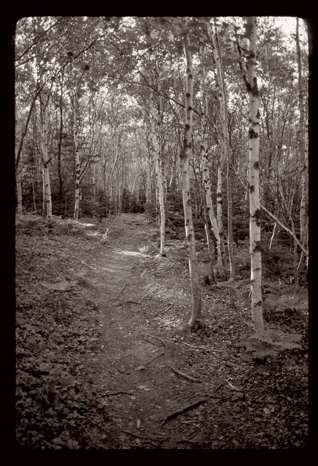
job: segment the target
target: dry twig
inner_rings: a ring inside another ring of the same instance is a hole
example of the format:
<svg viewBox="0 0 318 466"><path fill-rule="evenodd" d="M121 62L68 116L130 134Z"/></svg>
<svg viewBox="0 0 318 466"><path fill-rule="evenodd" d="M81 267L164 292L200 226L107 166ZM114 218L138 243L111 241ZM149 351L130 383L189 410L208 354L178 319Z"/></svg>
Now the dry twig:
<svg viewBox="0 0 318 466"><path fill-rule="evenodd" d="M202 404L206 402L211 398L213 398L215 393L222 385L222 383L216 387L212 394L185 407L179 410L174 412L167 417L167 418L162 421L162 425L166 424L168 422L172 419L184 413L185 412L195 408Z"/></svg>
<svg viewBox="0 0 318 466"><path fill-rule="evenodd" d="M111 396L123 394L132 395L134 394L132 392L120 391L114 391L112 392L106 392L101 395L104 396Z"/></svg>
<svg viewBox="0 0 318 466"><path fill-rule="evenodd" d="M165 342L159 337L153 336L149 334L145 334L148 336L153 338L158 339L163 343L166 348L167 348L167 346Z"/></svg>
<svg viewBox="0 0 318 466"><path fill-rule="evenodd" d="M150 363L159 357L165 354L165 351L164 351L160 353L155 356L150 360L145 363L145 365Z"/></svg>
<svg viewBox="0 0 318 466"><path fill-rule="evenodd" d="M196 382L202 383L203 382L199 379L195 377L193 377L184 373L180 371L179 371L170 365L171 370L177 374L178 375L185 378L185 379Z"/></svg>
<svg viewBox="0 0 318 466"><path fill-rule="evenodd" d="M123 291L127 285L126 283L123 288L122 288L118 294L117 296L116 294L116 298L118 298Z"/></svg>

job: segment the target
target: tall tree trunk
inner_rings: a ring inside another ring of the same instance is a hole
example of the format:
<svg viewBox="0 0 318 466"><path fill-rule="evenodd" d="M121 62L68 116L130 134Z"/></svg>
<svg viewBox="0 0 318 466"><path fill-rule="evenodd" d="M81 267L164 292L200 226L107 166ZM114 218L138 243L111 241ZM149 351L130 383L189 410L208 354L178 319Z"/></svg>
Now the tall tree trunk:
<svg viewBox="0 0 318 466"><path fill-rule="evenodd" d="M79 108L77 86L75 88L73 106L73 136L74 146L75 168L75 178L74 201L74 213L73 215L75 220L79 220L80 210L80 182L81 170L80 157L79 146L78 123L78 110Z"/></svg>
<svg viewBox="0 0 318 466"><path fill-rule="evenodd" d="M43 170L44 196L44 201L45 205L44 214L48 221L49 229L51 224L52 216L52 201L50 179L49 163L48 146L47 118L47 112L48 98L45 102L41 93L40 96L41 118L41 151Z"/></svg>
<svg viewBox="0 0 318 466"><path fill-rule="evenodd" d="M215 283L215 279L213 267L214 258L212 244L209 226L208 223L208 217L206 203L203 202L204 225L206 236L208 248L209 259L210 265L210 270L211 280L214 284Z"/></svg>
<svg viewBox="0 0 318 466"><path fill-rule="evenodd" d="M300 117L299 121L298 142L300 151L301 161L301 192L300 215L300 239L301 243L304 243L304 237L307 213L307 186L308 166L305 155L305 131L304 124L305 126L304 105L304 93L302 73L302 65L300 49L299 36L299 19L297 16L296 21L296 49L297 53L298 75L299 101L299 109Z"/></svg>
<svg viewBox="0 0 318 466"><path fill-rule="evenodd" d="M195 243L191 199L190 189L189 160L191 154L192 146L193 108L193 82L192 55L190 49L190 43L187 28L185 23L185 19L181 16L181 24L183 36L183 41L186 58L187 68L187 79L185 107L186 119L185 127L184 146L180 156L180 164L182 179L182 192L184 213L186 241L187 242L189 258L189 266L192 294L192 311L189 324L192 329L195 325L200 325L201 313L201 294L199 285L199 281Z"/></svg>
<svg viewBox="0 0 318 466"><path fill-rule="evenodd" d="M35 183L36 181L36 171L35 169L35 173L32 179L32 195L33 203L34 213L37 215L36 197Z"/></svg>
<svg viewBox="0 0 318 466"><path fill-rule="evenodd" d="M21 174L17 174L16 177L16 182L17 200L17 213L21 215L22 215L23 211L22 196L22 183Z"/></svg>
<svg viewBox="0 0 318 466"><path fill-rule="evenodd" d="M165 225L166 221L165 216L165 205L164 186L164 182L162 169L161 152L160 136L161 130L160 126L161 112L161 103L159 100L159 114L155 109L153 101L153 96L151 93L150 101L152 118L151 121L151 129L153 149L154 160L154 164L156 176L156 182L160 212L160 254L165 255L164 249L165 247ZM160 82L157 83L160 89Z"/></svg>
<svg viewBox="0 0 318 466"><path fill-rule="evenodd" d="M60 128L59 135L58 150L57 159L58 163L57 167L59 183L59 210L58 208L59 215L63 215L64 200L64 196L63 181L61 165L62 150L63 132L63 81L61 83L61 90L59 106L60 116ZM62 78L63 80L63 75L62 74Z"/></svg>
<svg viewBox="0 0 318 466"><path fill-rule="evenodd" d="M223 266L221 248L221 242L217 220L215 216L213 203L212 200L212 194L211 181L208 162L208 154L207 149L208 145L207 140L207 126L206 117L207 107L206 103L205 82L205 71L204 56L203 49L201 49L202 75L202 103L201 126L201 158L203 166L203 179L205 196L206 206L215 239L216 239L217 251L217 265L221 270Z"/></svg>
<svg viewBox="0 0 318 466"><path fill-rule="evenodd" d="M256 17L252 16L247 18L247 28L249 32L249 52L247 68L247 76L244 76L249 96L249 119L250 123L249 132L249 198L250 220L250 243L251 265L251 297L252 317L254 328L256 332L264 330L263 314L262 309L262 265L260 207L259 190L259 115L258 104L259 92L257 84L257 79L255 70L256 64L257 38L257 26Z"/></svg>
<svg viewBox="0 0 318 466"><path fill-rule="evenodd" d="M218 160L217 175L217 221L220 239L221 252L222 256L222 263L224 264L225 247L224 246L224 236L223 213L223 201L222 196L223 174L223 169L224 163L223 154L222 154L219 161Z"/></svg>
<svg viewBox="0 0 318 466"><path fill-rule="evenodd" d="M38 55L37 58L37 62L39 69L39 83L38 81L39 94L38 92L40 108L40 122L41 156L43 171L43 210L42 215L47 219L49 232L51 228L52 214L52 201L50 179L48 145L48 116L47 111L49 100L49 92L44 85L44 79L45 71L42 65L41 58L42 53L41 46L41 42L39 41L36 46Z"/></svg>
<svg viewBox="0 0 318 466"><path fill-rule="evenodd" d="M227 105L227 96L220 51L216 22L214 17L214 25L213 42L214 46L213 50L217 69L218 83L222 117L223 153L223 161L221 158L221 163L225 162L227 179L227 204L228 240L227 239L228 249L231 285L230 290L230 303L231 307L234 307L234 284L235 276L234 257L233 238L232 215L232 199L230 167L230 160L231 154L229 140Z"/></svg>

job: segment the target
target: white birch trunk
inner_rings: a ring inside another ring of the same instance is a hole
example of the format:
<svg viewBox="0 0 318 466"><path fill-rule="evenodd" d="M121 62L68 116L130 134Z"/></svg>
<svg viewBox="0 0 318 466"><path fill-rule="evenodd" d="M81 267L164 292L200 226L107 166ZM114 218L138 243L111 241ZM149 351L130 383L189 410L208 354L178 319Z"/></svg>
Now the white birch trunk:
<svg viewBox="0 0 318 466"><path fill-rule="evenodd" d="M40 134L41 140L40 144L41 148L41 158L43 170L43 211L42 215L48 220L48 226L50 231L52 216L52 202L50 180L48 145L48 121L47 110L49 99L48 91L44 89L44 77L45 71L41 64L41 46L39 42L36 47L38 53L37 62L39 69L39 85L42 89L39 95L40 111Z"/></svg>
<svg viewBox="0 0 318 466"><path fill-rule="evenodd" d="M217 70L219 90L219 94L221 106L223 145L223 160L221 157L221 167L224 162L226 166L227 182L227 205L228 239L227 243L228 245L228 249L230 273L230 280L234 286L235 275L234 260L233 238L232 221L232 203L231 180L229 167L230 159L230 149L228 127L227 104L226 88L224 78L219 44L217 30L216 22L214 18L215 30L213 34L214 54ZM230 303L233 308L234 306L234 288L230 287Z"/></svg>
<svg viewBox="0 0 318 466"><path fill-rule="evenodd" d="M40 95L41 121L41 150L43 170L44 195L45 211L45 216L48 220L48 224L50 225L52 218L52 202L50 180L49 162L48 147L48 143L47 120L47 107L48 101L44 102L44 99L42 95Z"/></svg>
<svg viewBox="0 0 318 466"><path fill-rule="evenodd" d="M299 122L298 141L300 152L302 169L301 167L301 191L300 214L300 242L304 244L304 238L306 222L307 212L307 190L308 162L308 158L306 161L305 148L305 132L304 101L304 94L302 74L302 68L300 48L299 37L299 18L296 18L296 50L297 54L298 74L299 102L299 107L300 117Z"/></svg>
<svg viewBox="0 0 318 466"><path fill-rule="evenodd" d="M21 215L22 215L23 211L22 194L22 183L21 174L17 174L16 177L16 181L17 199L17 213Z"/></svg>
<svg viewBox="0 0 318 466"><path fill-rule="evenodd" d="M161 130L159 120L160 122L160 114L158 114L154 106L153 101L153 95L151 95L150 101L152 118L151 123L151 130L153 150L155 172L156 176L156 183L158 200L160 212L160 254L165 255L164 249L165 247L165 225L166 221L165 216L165 206L164 185L164 181L162 167L160 148L160 132ZM159 104L159 113L161 109L160 101Z"/></svg>
<svg viewBox="0 0 318 466"><path fill-rule="evenodd" d="M212 194L211 181L208 162L207 145L206 136L207 138L206 129L206 118L204 112L201 117L202 127L202 136L201 151L203 170L203 179L205 196L207 211L211 224L214 236L216 240L217 246L217 264L219 268L223 268L221 248L221 243L217 221L216 216L215 218L214 208L212 200Z"/></svg>
<svg viewBox="0 0 318 466"><path fill-rule="evenodd" d="M77 220L79 219L80 207L80 177L81 173L80 160L78 130L78 124L77 120L78 116L78 102L77 87L74 93L73 123L73 127L74 135L73 133L74 143L75 170L75 179L74 202L74 219Z"/></svg>
<svg viewBox="0 0 318 466"><path fill-rule="evenodd" d="M191 329L196 325L200 326L201 312L201 294L199 285L199 281L195 243L190 188L189 163L192 147L193 107L193 81L192 58L190 49L189 36L186 27L184 18L182 16L181 24L183 35L183 40L187 66L187 78L185 110L186 114L186 118L184 144L183 150L180 155L180 164L182 179L182 192L184 213L186 241L187 242L189 258L189 266L192 295L192 313L189 322Z"/></svg>
<svg viewBox="0 0 318 466"><path fill-rule="evenodd" d="M224 237L223 214L223 204L222 195L223 173L223 153L218 164L217 173L217 221L219 233L222 259L222 263L224 263L224 254L225 250L224 245Z"/></svg>
<svg viewBox="0 0 318 466"><path fill-rule="evenodd" d="M257 28L256 17L252 16L247 18L248 29L250 30L249 45L249 61L247 73L246 83L249 95L249 105L250 109L249 116L250 123L249 132L249 198L250 220L250 243L251 265L251 299L252 317L254 328L256 332L264 330L263 314L262 309L262 263L261 240L260 206L259 191L259 120L258 99L259 93L257 85L257 79L255 71L256 61L257 39Z"/></svg>

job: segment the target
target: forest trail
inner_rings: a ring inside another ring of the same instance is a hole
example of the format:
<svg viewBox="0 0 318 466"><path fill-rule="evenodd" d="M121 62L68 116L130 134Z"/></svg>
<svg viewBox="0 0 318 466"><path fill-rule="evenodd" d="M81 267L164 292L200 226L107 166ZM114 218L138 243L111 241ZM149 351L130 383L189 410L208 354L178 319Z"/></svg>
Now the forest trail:
<svg viewBox="0 0 318 466"><path fill-rule="evenodd" d="M201 285L204 327L193 333L183 330L191 311L191 296L186 253L181 241L167 242L167 257L161 257L158 253L156 225L150 224L142 214L123 214L113 220L106 219L96 230L96 225L63 220L47 235L43 221L32 216L18 219L16 241L16 296L17 440L22 447L88 449L206 449L287 448L306 444L308 371L306 350L292 351L282 358L265 363L252 361L245 353L240 340L252 333L248 291L239 288L236 297L237 310L230 309L227 288ZM108 227L107 239L101 239Z"/></svg>
<svg viewBox="0 0 318 466"><path fill-rule="evenodd" d="M197 377L182 359L182 352L178 354L178 339L175 332L176 328L189 317L191 306L191 295L185 291L189 286L188 279L169 272L170 259L141 252L151 242L154 230L143 215L123 214L111 222L106 242L100 245L86 261L81 272L97 288L99 297L103 322L103 352L102 357L105 371L100 374L99 384L103 386L106 392L119 393L109 398L108 413L124 431L131 431L130 440L139 438L141 444L151 441L153 446L156 441L164 442L165 448L174 448L176 440L180 440L181 429L177 436L164 441L168 428L159 428L167 416L176 410L182 399L184 403L192 397L202 398L202 374L198 373L196 382L178 378L170 366L173 365L177 369L185 365L189 377ZM205 381L205 390L213 387L213 381ZM193 390L188 390L188 384L193 385ZM183 316L184 308L189 311Z"/></svg>

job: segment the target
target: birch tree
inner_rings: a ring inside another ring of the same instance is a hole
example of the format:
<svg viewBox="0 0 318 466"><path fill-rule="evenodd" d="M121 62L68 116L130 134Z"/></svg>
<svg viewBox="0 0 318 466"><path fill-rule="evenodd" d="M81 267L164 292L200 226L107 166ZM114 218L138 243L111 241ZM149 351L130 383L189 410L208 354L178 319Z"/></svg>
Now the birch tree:
<svg viewBox="0 0 318 466"><path fill-rule="evenodd" d="M215 236L217 249L217 262L218 268L222 269L223 265L221 247L221 242L217 220L215 215L212 197L212 190L208 159L207 125L207 107L206 84L206 73L204 55L204 48L201 46L201 57L202 73L201 77L202 99L201 128L201 156L203 168L203 178L205 197L207 211L211 224L214 236Z"/></svg>
<svg viewBox="0 0 318 466"><path fill-rule="evenodd" d="M161 150L161 131L162 109L162 97L159 95L158 110L154 107L154 98L152 90L151 92L150 104L151 108L151 129L153 152L154 163L156 178L156 184L158 195L158 200L160 212L160 254L164 256L165 240L165 226L166 222L165 215L165 199L164 180L162 163L163 165ZM160 80L161 78L159 71L158 82L158 90L160 93L161 84ZM158 70L158 63L155 64Z"/></svg>
<svg viewBox="0 0 318 466"><path fill-rule="evenodd" d="M230 274L231 285L234 285L235 276L234 261L233 239L232 216L232 200L230 167L230 158L231 154L229 140L227 105L227 95L222 64L216 21L214 17L214 30L212 36L214 48L213 49L217 72L219 94L221 111L222 125L222 136L223 156L221 160L220 168L225 163L227 178L227 205L228 239L227 243L228 247ZM233 308L234 306L234 287L230 287L230 303Z"/></svg>
<svg viewBox="0 0 318 466"><path fill-rule="evenodd" d="M52 219L52 203L51 188L49 164L50 162L48 150L48 107L50 95L49 89L45 85L45 72L43 52L43 43L45 40L45 35L40 30L40 21L38 18L36 26L36 30L40 37L36 45L38 56L37 54L38 76L38 88L42 90L39 93L39 100L40 114L39 125L41 145L41 158L43 170L43 215L48 221L48 225L50 226Z"/></svg>
<svg viewBox="0 0 318 466"><path fill-rule="evenodd" d="M300 116L299 120L298 141L302 166L301 171L301 192L300 215L300 240L306 248L304 241L305 233L305 229L307 221L307 188L308 180L307 182L308 174L308 153L305 149L305 123L304 88L302 72L302 64L299 37L299 18L296 18L296 47L298 71L298 80L299 102L299 112Z"/></svg>
<svg viewBox="0 0 318 466"><path fill-rule="evenodd" d="M193 222L190 187L189 167L189 159L191 155L192 147L193 111L193 79L192 56L190 48L189 32L186 23L185 19L181 16L181 27L183 39L183 43L186 59L186 64L187 68L186 73L187 77L185 107L185 126L184 145L180 155L180 163L182 182L182 193L184 214L186 239L189 257L189 267L192 295L192 311L189 324L192 329L196 324L200 326L201 312L201 296L199 284L199 280L197 262Z"/></svg>
<svg viewBox="0 0 318 466"><path fill-rule="evenodd" d="M259 112L258 107L259 93L256 72L257 34L257 24L256 17L252 16L247 18L247 22L246 29L249 41L249 53L247 59L247 72L244 76L249 98L249 186L250 240L251 270L251 298L252 318L255 332L264 330L263 314L262 309L262 262L261 239L260 205L259 188Z"/></svg>

